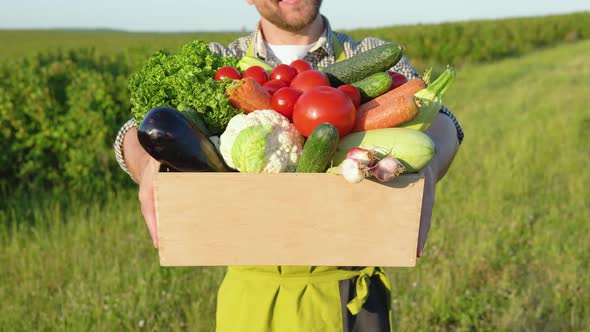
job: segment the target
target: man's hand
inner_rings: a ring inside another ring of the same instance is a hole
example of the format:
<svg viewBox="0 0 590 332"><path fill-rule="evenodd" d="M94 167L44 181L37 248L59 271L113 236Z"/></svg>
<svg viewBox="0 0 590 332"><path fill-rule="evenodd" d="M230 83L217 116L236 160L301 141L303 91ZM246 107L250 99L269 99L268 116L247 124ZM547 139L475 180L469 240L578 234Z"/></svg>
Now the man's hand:
<svg viewBox="0 0 590 332"><path fill-rule="evenodd" d="M154 174L158 171L160 164L147 153L140 144L137 137L137 131L134 127L126 133L123 143L123 152L127 166L133 179L139 186L139 191L138 195L141 206L141 211L151 236L155 248L158 248L157 227L155 209L155 205L153 184Z"/></svg>

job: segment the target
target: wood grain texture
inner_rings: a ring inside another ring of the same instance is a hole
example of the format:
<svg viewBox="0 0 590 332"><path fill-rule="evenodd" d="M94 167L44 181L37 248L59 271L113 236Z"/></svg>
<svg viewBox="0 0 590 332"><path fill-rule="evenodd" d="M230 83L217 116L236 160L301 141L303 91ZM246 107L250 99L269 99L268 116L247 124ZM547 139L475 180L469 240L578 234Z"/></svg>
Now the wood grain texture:
<svg viewBox="0 0 590 332"><path fill-rule="evenodd" d="M156 207L158 224L160 265L167 266L265 265L387 266L415 266L420 212L423 189L423 178L417 174L405 174L386 184L365 180L358 184L349 184L340 176L328 174L300 174L294 173L268 174L212 173L158 173L155 180Z"/></svg>

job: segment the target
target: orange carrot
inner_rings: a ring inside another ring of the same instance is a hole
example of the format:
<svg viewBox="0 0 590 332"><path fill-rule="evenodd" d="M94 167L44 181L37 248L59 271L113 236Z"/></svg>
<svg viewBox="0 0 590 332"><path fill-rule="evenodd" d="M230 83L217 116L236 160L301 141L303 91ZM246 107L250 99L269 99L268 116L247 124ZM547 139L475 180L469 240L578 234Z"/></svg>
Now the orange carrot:
<svg viewBox="0 0 590 332"><path fill-rule="evenodd" d="M272 109L271 96L266 89L265 89L253 79L248 77L236 82L226 90L230 103L235 107L242 110L247 114L253 111L257 110Z"/></svg>
<svg viewBox="0 0 590 332"><path fill-rule="evenodd" d="M361 105L357 110L358 113L366 112L370 109L376 108L384 104L390 104L390 100L397 96L408 94L413 94L427 87L425 83L421 78L417 78L409 81L402 85L379 96Z"/></svg>
<svg viewBox="0 0 590 332"><path fill-rule="evenodd" d="M375 129L394 127L411 120L417 115L419 108L414 99L413 94L427 87L425 83L421 78L413 79L402 85L359 106L356 117L355 125L353 132Z"/></svg>
<svg viewBox="0 0 590 332"><path fill-rule="evenodd" d="M393 96L393 98L388 98L387 103L368 109L363 109L362 104L357 113L356 121L352 132L356 132L377 129L394 127L411 120L418 114L420 108L416 101L414 95L410 94Z"/></svg>

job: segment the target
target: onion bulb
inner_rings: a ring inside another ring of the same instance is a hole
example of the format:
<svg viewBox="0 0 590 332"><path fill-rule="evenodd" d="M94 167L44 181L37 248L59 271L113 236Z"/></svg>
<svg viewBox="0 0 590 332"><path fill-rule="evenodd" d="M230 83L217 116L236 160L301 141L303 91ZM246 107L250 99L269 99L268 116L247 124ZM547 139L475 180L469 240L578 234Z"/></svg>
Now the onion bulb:
<svg viewBox="0 0 590 332"><path fill-rule="evenodd" d="M359 161L359 160L351 158L347 158L341 163L340 168L340 172L348 183L358 183L362 181L366 177L369 175L368 168Z"/></svg>
<svg viewBox="0 0 590 332"><path fill-rule="evenodd" d="M400 162L398 159L391 157L386 157L378 161L374 166L370 168L370 174L382 182L386 182L391 181L405 170L404 166Z"/></svg>

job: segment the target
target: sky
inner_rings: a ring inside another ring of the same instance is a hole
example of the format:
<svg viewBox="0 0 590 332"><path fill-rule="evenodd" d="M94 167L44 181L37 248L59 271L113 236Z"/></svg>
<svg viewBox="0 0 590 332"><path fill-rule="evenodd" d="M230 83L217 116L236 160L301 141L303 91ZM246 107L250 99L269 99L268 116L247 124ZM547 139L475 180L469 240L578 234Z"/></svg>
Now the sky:
<svg viewBox="0 0 590 332"><path fill-rule="evenodd" d="M0 29L24 29L77 28L90 29L101 28L134 31L231 31L252 30L258 19L258 14L253 6L248 5L245 0L63 0L0 0ZM428 0L417 1L375 0L352 1L348 0L324 0L321 12L329 18L333 28L340 29L368 28L395 25L444 22L555 14L579 11L590 11L590 0L500 0L490 1L448 0L444 1Z"/></svg>

